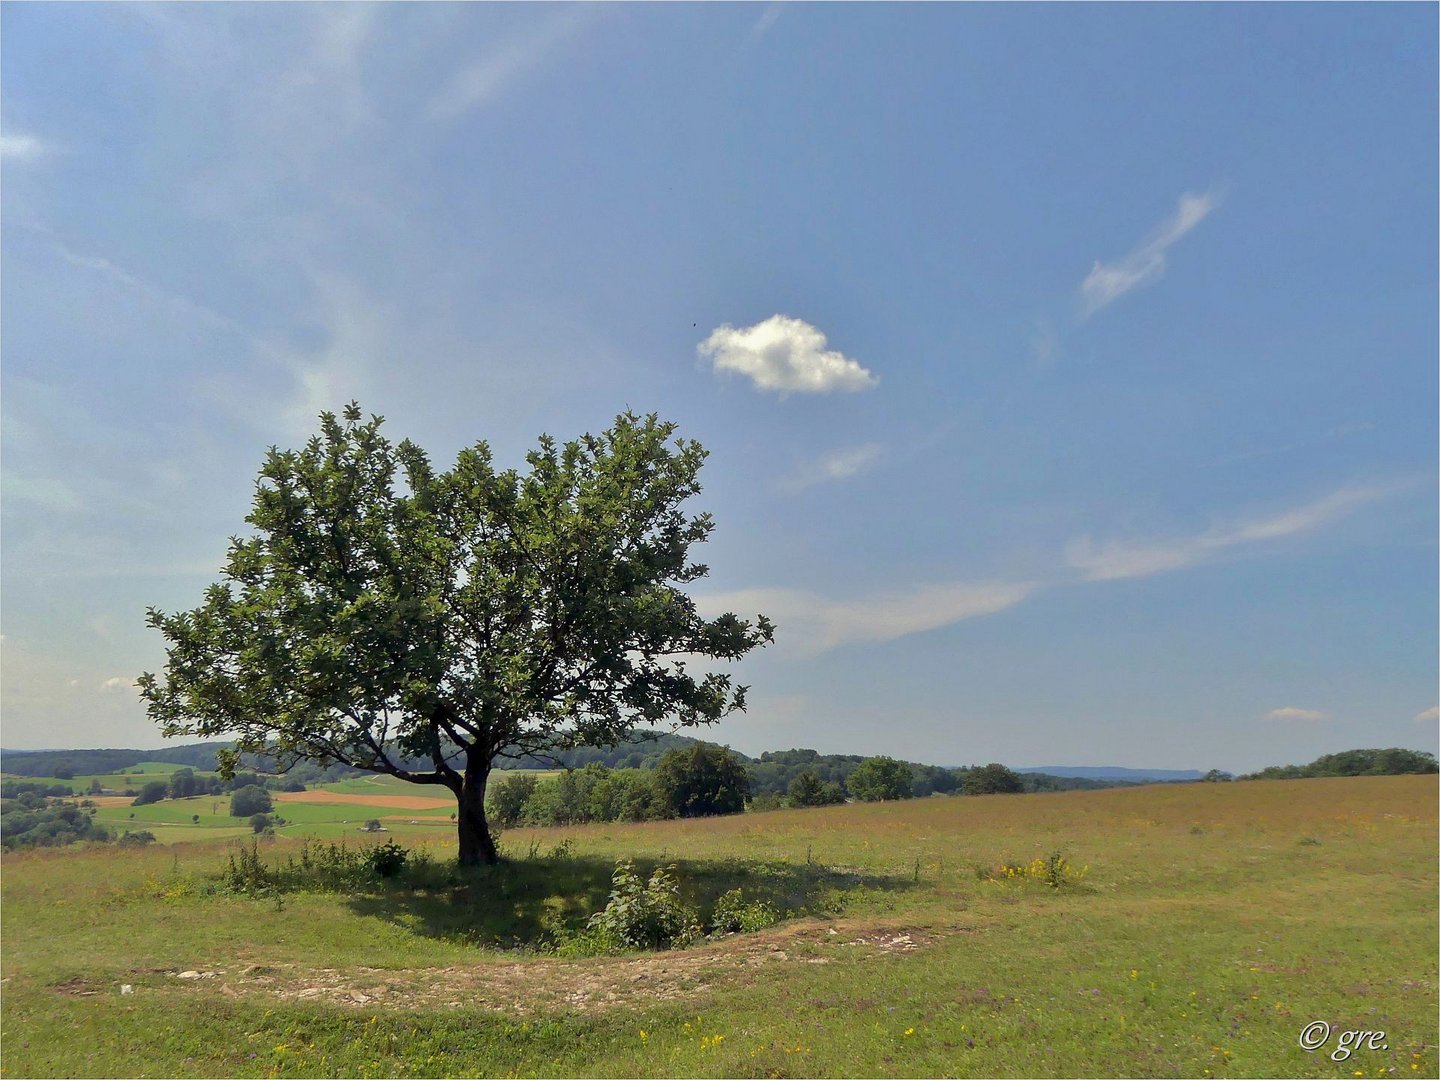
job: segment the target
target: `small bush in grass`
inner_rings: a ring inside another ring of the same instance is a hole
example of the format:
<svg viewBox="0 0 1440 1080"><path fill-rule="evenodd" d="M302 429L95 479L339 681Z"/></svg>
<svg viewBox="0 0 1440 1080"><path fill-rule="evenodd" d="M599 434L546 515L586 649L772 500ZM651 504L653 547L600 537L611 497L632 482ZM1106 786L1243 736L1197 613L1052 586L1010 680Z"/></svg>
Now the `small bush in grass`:
<svg viewBox="0 0 1440 1080"><path fill-rule="evenodd" d="M1052 888L1078 884L1088 873L1089 866L1075 868L1065 857L1062 852L1057 851L1046 857L1037 857L1027 862L1014 862L1004 861L994 868L976 867L977 878L1000 883L1009 882L1020 883L1040 883Z"/></svg>
<svg viewBox="0 0 1440 1080"><path fill-rule="evenodd" d="M717 933L753 932L773 925L779 921L780 915L773 905L763 901L745 901L742 889L736 888L721 895L716 901L710 922L712 932Z"/></svg>
<svg viewBox="0 0 1440 1080"><path fill-rule="evenodd" d="M126 830L118 840L117 843L122 846L142 846L155 843L157 838L150 830L142 830L134 832Z"/></svg>
<svg viewBox="0 0 1440 1080"><path fill-rule="evenodd" d="M682 901L674 866L656 868L647 881L637 873L632 863L625 861L617 865L612 880L612 891L606 907L592 916L587 926L590 943L612 949L658 949L683 947L693 942L700 934L698 913Z"/></svg>
<svg viewBox="0 0 1440 1080"><path fill-rule="evenodd" d="M263 813L257 813L252 816L249 822L254 833L259 834L264 832L270 825L270 819L268 815Z"/></svg>
<svg viewBox="0 0 1440 1080"><path fill-rule="evenodd" d="M366 867L376 875L383 878L397 877L404 872L409 854L407 849L393 841L389 841L370 850L365 859Z"/></svg>
<svg viewBox="0 0 1440 1080"><path fill-rule="evenodd" d="M272 884L271 878L258 853L258 846L253 839L249 846L239 845L237 852L231 854L228 859L228 867L223 876L223 882L226 890L233 893L255 895L268 892Z"/></svg>

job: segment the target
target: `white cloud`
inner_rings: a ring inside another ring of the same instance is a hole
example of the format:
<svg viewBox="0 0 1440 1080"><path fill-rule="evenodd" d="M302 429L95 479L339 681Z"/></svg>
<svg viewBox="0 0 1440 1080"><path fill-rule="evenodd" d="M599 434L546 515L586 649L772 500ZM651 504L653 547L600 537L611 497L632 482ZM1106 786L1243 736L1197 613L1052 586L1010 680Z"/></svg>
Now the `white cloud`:
<svg viewBox="0 0 1440 1080"><path fill-rule="evenodd" d="M1433 724L1440 722L1440 705L1436 705L1419 713L1413 718L1415 723L1424 724L1426 723Z"/></svg>
<svg viewBox="0 0 1440 1080"><path fill-rule="evenodd" d="M764 36L779 18L783 9L782 4L778 2L769 3L763 12L752 26L750 32L750 38L753 42Z"/></svg>
<svg viewBox="0 0 1440 1080"><path fill-rule="evenodd" d="M1033 582L981 582L977 583L944 583L849 600L831 600L805 591L781 588L756 588L695 598L698 609L708 617L732 611L744 617L759 611L777 624L777 643L800 652L812 654L855 643L888 641L1001 611L1018 604L1040 586Z"/></svg>
<svg viewBox="0 0 1440 1080"><path fill-rule="evenodd" d="M1032 324L1029 344L1031 359L1036 367L1042 370L1052 368L1061 353L1061 339L1052 322L1043 318L1037 320Z"/></svg>
<svg viewBox="0 0 1440 1080"><path fill-rule="evenodd" d="M710 359L716 371L734 371L749 377L757 388L764 390L822 393L833 391L856 391L874 387L880 380L856 361L826 347L827 336L808 322L777 313L754 326L738 329L726 324L716 329L696 348L700 355Z"/></svg>
<svg viewBox="0 0 1440 1080"><path fill-rule="evenodd" d="M0 134L0 159L17 162L34 161L48 154L54 149L49 143L33 135L18 133Z"/></svg>
<svg viewBox="0 0 1440 1080"><path fill-rule="evenodd" d="M1175 213L1161 225L1151 237L1116 263L1104 264L1097 261L1081 285L1082 302L1085 316L1093 314L1136 288L1153 283L1163 275L1167 266L1166 251L1209 215L1218 204L1218 197L1212 193L1197 195L1186 193L1181 196Z"/></svg>
<svg viewBox="0 0 1440 1080"><path fill-rule="evenodd" d="M1279 721L1295 721L1316 722L1328 719L1329 715L1321 711L1292 707L1283 707L1272 710L1265 715L1264 719Z"/></svg>
<svg viewBox="0 0 1440 1080"><path fill-rule="evenodd" d="M64 481L53 477L23 477L7 473L0 474L0 488L6 501L18 500L31 503L53 513L78 513L86 508L84 502L71 486Z"/></svg>
<svg viewBox="0 0 1440 1080"><path fill-rule="evenodd" d="M58 241L52 241L52 247L56 254L68 264L100 275L114 284L139 293L157 304L213 329L231 332L243 332L234 320L206 306L160 288L136 276L105 257L77 252Z"/></svg>
<svg viewBox="0 0 1440 1080"><path fill-rule="evenodd" d="M831 452L801 467L779 485L782 490L797 491L822 483L841 481L861 474L872 468L884 455L884 446L874 442Z"/></svg>
<svg viewBox="0 0 1440 1080"><path fill-rule="evenodd" d="M133 677L116 676L107 679L102 682L100 688L102 691L109 692L122 691L132 688L136 685Z"/></svg>
<svg viewBox="0 0 1440 1080"><path fill-rule="evenodd" d="M1273 540L1307 531L1339 518L1362 505L1390 494L1399 489L1394 485L1346 488L1302 506L1269 517L1213 529L1199 536L1147 543L1119 542L1097 545L1085 536L1067 547L1066 559L1069 566L1082 572L1087 580L1094 581L1142 577L1198 565L1235 546Z"/></svg>
<svg viewBox="0 0 1440 1080"><path fill-rule="evenodd" d="M513 37L452 76L441 91L430 102L426 111L432 121L449 122L474 109L484 106L499 96L515 81L537 66L563 42L593 22L599 12L588 5L572 9L521 35Z"/></svg>

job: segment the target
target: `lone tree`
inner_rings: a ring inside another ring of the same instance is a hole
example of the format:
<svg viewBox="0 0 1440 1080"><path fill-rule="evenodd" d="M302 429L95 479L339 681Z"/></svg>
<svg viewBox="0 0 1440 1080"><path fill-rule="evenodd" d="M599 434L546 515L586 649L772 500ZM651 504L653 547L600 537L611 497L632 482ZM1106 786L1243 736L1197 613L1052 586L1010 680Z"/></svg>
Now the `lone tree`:
<svg viewBox="0 0 1440 1080"><path fill-rule="evenodd" d="M221 774L232 774L242 752L274 755L285 769L303 758L337 763L449 789L456 796L460 863L494 863L498 855L485 818L485 788L495 761L587 744L612 745L640 723L709 724L744 705L746 688L717 673L690 675L687 656L734 660L774 638L766 617L702 619L681 586L709 572L688 554L713 528L709 515L687 516L680 505L700 490L696 477L707 453L696 442L672 438L676 425L626 412L609 431L559 445L547 435L527 457L528 473L496 470L484 441L460 452L452 470L437 473L424 452L408 440L393 445L379 433L383 421L351 403L341 416L321 414L321 433L296 452L270 449L257 482L248 538L232 538L223 581L210 587L200 608L171 615L151 608L147 619L168 641L164 676L141 675L141 695L165 736L237 736L220 761Z"/></svg>

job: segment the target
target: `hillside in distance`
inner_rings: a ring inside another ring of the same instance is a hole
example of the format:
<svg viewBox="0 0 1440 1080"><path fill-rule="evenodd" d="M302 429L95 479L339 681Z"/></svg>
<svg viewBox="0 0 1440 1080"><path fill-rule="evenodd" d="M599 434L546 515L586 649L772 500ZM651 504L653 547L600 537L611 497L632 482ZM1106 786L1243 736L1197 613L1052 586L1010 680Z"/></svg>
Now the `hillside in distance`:
<svg viewBox="0 0 1440 1080"><path fill-rule="evenodd" d="M1140 769L1114 766L1046 766L1016 768L1017 772L1049 775L1062 777L1125 782L1170 781L1188 781L1202 779L1206 772L1198 770Z"/></svg>

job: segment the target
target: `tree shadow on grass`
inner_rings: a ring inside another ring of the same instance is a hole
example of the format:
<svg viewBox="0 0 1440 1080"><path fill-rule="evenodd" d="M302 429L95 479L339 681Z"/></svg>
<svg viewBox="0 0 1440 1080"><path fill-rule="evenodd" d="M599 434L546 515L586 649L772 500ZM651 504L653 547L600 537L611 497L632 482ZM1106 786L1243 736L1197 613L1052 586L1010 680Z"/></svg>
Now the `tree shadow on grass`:
<svg viewBox="0 0 1440 1080"><path fill-rule="evenodd" d="M461 868L451 864L434 864L351 895L348 904L356 914L382 919L421 935L484 946L526 949L554 940L556 930L575 931L583 928L590 915L604 907L609 898L615 865L612 860L561 853L507 860L490 867ZM739 887L747 901L766 901L784 916L833 915L844 909L848 893L865 890L892 892L917 887L911 879L840 870L819 865L725 859L668 860L636 858L634 868L646 878L657 867L674 865L684 901L697 909L703 922L708 920L719 895Z"/></svg>

